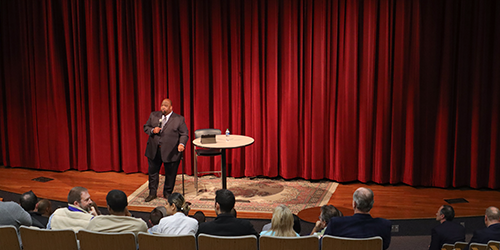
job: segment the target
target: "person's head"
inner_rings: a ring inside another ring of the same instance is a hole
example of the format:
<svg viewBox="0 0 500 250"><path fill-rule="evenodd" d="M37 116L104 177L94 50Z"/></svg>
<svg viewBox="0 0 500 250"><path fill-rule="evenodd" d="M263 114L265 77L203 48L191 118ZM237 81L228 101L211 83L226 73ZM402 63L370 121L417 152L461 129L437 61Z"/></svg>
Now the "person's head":
<svg viewBox="0 0 500 250"><path fill-rule="evenodd" d="M331 218L336 217L342 217L343 215L335 206L331 205L325 205L321 207L321 212L319 218L321 222L322 222L324 226L322 227L326 227L328 224Z"/></svg>
<svg viewBox="0 0 500 250"><path fill-rule="evenodd" d="M172 103L170 99L167 98L162 101L160 109L163 115L167 115L173 110L172 107Z"/></svg>
<svg viewBox="0 0 500 250"><path fill-rule="evenodd" d="M163 217L167 216L167 212L166 208L162 206L159 206L155 208L150 212L150 221L152 225L157 225Z"/></svg>
<svg viewBox="0 0 500 250"><path fill-rule="evenodd" d="M121 213L125 212L127 205L128 205L127 196L123 191L119 190L112 190L110 191L109 191L106 197L107 206L110 213L110 214Z"/></svg>
<svg viewBox="0 0 500 250"><path fill-rule="evenodd" d="M52 211L51 204L50 200L46 199L41 199L36 205L36 211L39 213L43 216L48 217L51 215Z"/></svg>
<svg viewBox="0 0 500 250"><path fill-rule="evenodd" d="M486 209L485 216L485 223L487 227L488 227L493 224L496 224L500 222L500 212L498 208L496 207L491 206Z"/></svg>
<svg viewBox="0 0 500 250"><path fill-rule="evenodd" d="M200 224L205 222L206 220L205 214L201 211L197 211L193 216L198 222Z"/></svg>
<svg viewBox="0 0 500 250"><path fill-rule="evenodd" d="M301 226L300 219L297 215L293 214L293 229L296 233L300 235L301 230Z"/></svg>
<svg viewBox="0 0 500 250"><path fill-rule="evenodd" d="M293 230L293 226L294 220L293 215L289 208L284 205L279 205L274 209L273 214L271 221L271 231L273 231L275 236L287 236L291 237L295 236L295 231Z"/></svg>
<svg viewBox="0 0 500 250"><path fill-rule="evenodd" d="M235 202L235 197L234 195L230 190L226 189L220 189L216 191L215 204L215 210L217 214L222 213L230 213L233 208L234 208Z"/></svg>
<svg viewBox="0 0 500 250"><path fill-rule="evenodd" d="M436 220L442 222L447 221L451 221L454 219L455 213L453 207L449 205L442 205L436 214Z"/></svg>
<svg viewBox="0 0 500 250"><path fill-rule="evenodd" d="M373 206L374 200L374 195L371 189L362 187L360 187L354 192L353 197L353 207L355 211L355 213L358 212L365 213L369 213Z"/></svg>
<svg viewBox="0 0 500 250"><path fill-rule="evenodd" d="M178 212L182 212L186 215L188 215L190 209L189 205L185 200L182 194L176 192L169 195L168 199L168 203L166 206L167 215L172 215Z"/></svg>
<svg viewBox="0 0 500 250"><path fill-rule="evenodd" d="M68 195L68 203L75 206L79 207L84 210L89 212L91 207L92 199L91 201L90 195L87 189L83 187L75 187L70 190L70 191Z"/></svg>
<svg viewBox="0 0 500 250"><path fill-rule="evenodd" d="M38 200L36 195L35 195L31 190L21 195L19 202L21 206L25 211L30 212L35 210L36 206Z"/></svg>

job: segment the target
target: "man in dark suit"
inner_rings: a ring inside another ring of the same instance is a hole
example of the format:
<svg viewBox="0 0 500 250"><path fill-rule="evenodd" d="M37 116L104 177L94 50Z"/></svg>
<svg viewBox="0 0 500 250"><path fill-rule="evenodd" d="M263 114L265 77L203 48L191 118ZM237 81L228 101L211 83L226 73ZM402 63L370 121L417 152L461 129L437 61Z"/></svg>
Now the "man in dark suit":
<svg viewBox="0 0 500 250"><path fill-rule="evenodd" d="M212 221L199 224L197 235L201 233L220 236L234 236L253 235L258 236L258 234L251 223L248 221L236 218L231 214L231 210L234 208L235 202L235 197L233 193L229 190L225 189L221 189L216 191L215 203L215 210L217 217Z"/></svg>
<svg viewBox="0 0 500 250"><path fill-rule="evenodd" d="M145 155L148 159L149 166L148 170L149 178L149 194L145 201L149 202L157 197L157 190L159 182L159 171L163 162L165 170L165 181L163 193L164 198L168 198L174 189L177 172L181 157L189 137L187 128L184 117L173 112L172 103L170 99L164 99L161 104L161 111L155 111L151 113L149 118L143 128L145 133L149 135Z"/></svg>
<svg viewBox="0 0 500 250"><path fill-rule="evenodd" d="M353 195L353 202L354 216L338 217L333 217L328 224L325 233L325 235L353 238L365 238L378 236L382 237L383 243L383 249L387 249L389 247L391 239L391 227L392 223L388 220L381 218L371 218L370 211L373 206L374 200L374 195L371 189L362 187L356 190Z"/></svg>
<svg viewBox="0 0 500 250"><path fill-rule="evenodd" d="M436 220L440 222L441 224L433 228L431 234L431 243L428 250L440 250L445 243L449 244L453 244L458 241L463 242L465 241L465 228L461 225L457 223L451 222L454 218L455 214L453 207L446 205L441 206L436 214Z"/></svg>
<svg viewBox="0 0 500 250"><path fill-rule="evenodd" d="M498 208L494 207L490 207L486 209L485 218L485 222L486 228L474 231L474 233L470 243L476 243L487 244L489 240L500 241L500 212Z"/></svg>

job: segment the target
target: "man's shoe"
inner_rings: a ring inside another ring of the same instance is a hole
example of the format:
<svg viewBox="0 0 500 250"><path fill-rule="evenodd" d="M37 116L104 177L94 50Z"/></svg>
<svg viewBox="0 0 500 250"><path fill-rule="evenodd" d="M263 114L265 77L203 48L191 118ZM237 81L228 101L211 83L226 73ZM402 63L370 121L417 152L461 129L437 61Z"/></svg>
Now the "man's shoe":
<svg viewBox="0 0 500 250"><path fill-rule="evenodd" d="M150 194L147 198L146 196L145 202L149 202L156 198L157 196L156 195L152 195Z"/></svg>

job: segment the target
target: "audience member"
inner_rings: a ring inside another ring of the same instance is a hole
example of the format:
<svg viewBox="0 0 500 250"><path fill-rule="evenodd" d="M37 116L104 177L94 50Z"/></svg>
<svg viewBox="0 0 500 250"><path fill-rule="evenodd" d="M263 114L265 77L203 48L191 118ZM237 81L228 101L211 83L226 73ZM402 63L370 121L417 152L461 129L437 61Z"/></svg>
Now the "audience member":
<svg viewBox="0 0 500 250"><path fill-rule="evenodd" d="M190 209L189 204L185 200L182 194L175 192L168 196L167 201L166 210L168 216L161 219L159 223L158 228L159 233L163 234L176 235L196 234L198 227L198 221L195 219L187 216Z"/></svg>
<svg viewBox="0 0 500 250"><path fill-rule="evenodd" d="M206 220L205 214L201 211L197 211L193 216L198 222L200 224L205 222Z"/></svg>
<svg viewBox="0 0 500 250"><path fill-rule="evenodd" d="M20 200L19 198L19 203L24 210L29 213L32 219L32 226L34 226L40 228L46 228L47 222L48 222L48 218L42 216L42 215L35 211L37 202L38 200L37 196L31 191L30 191L21 195ZM39 220L43 220L43 222L41 221Z"/></svg>
<svg viewBox="0 0 500 250"><path fill-rule="evenodd" d="M296 233L300 235L301 231L301 227L300 218L295 214L293 214L293 228ZM271 228L272 224L271 222L266 224L265 224L262 229L261 232L264 231L269 231Z"/></svg>
<svg viewBox="0 0 500 250"><path fill-rule="evenodd" d="M143 232L147 232L148 228L146 222L139 218L133 218L127 208L128 203L126 194L120 190L111 190L106 197L107 207L110 215L101 215L94 218L88 223L87 229L92 231L101 232L111 232L115 233L124 232L131 232L136 233Z"/></svg>
<svg viewBox="0 0 500 250"><path fill-rule="evenodd" d="M485 214L484 220L485 222L486 228L474 231L474 233L470 243L476 243L487 244L489 240L500 241L500 212L498 208L493 206L487 208Z"/></svg>
<svg viewBox="0 0 500 250"><path fill-rule="evenodd" d="M75 187L70 190L68 197L68 207L60 208L54 211L54 212L49 219L47 226L48 229L72 229L75 231L86 228L88 224L93 217L97 215L96 211L91 205L92 201L89 193L87 189L83 187Z"/></svg>
<svg viewBox="0 0 500 250"><path fill-rule="evenodd" d="M153 209L150 213L150 218L149 222L151 223L152 227L148 229L149 234L160 233L159 230L158 225L160 221L163 217L167 216L167 212L165 207L161 206L157 206L157 207Z"/></svg>
<svg viewBox="0 0 500 250"><path fill-rule="evenodd" d="M230 213L232 213L230 214L234 216L233 217L237 218L237 213L236 209L233 208Z"/></svg>
<svg viewBox="0 0 500 250"><path fill-rule="evenodd" d="M36 205L36 211L44 217L46 217L48 222L48 219L52 213L52 206L50 200L46 199L41 199Z"/></svg>
<svg viewBox="0 0 500 250"><path fill-rule="evenodd" d="M3 201L0 201L0 225L10 225L15 226L18 230L21 225L30 226L32 225L32 220L30 214L23 209L18 203L11 201L7 202Z"/></svg>
<svg viewBox="0 0 500 250"><path fill-rule="evenodd" d="M325 233L326 235L330 235L342 237L359 238L364 238L377 236L381 236L383 240L383 249L387 249L389 247L391 239L391 221L381 218L371 218L370 211L373 206L374 200L374 195L371 189L362 187L356 190L353 195L353 203L354 214L353 216L339 217L333 217L328 224Z"/></svg>
<svg viewBox="0 0 500 250"><path fill-rule="evenodd" d="M234 207L235 203L235 197L233 193L229 190L225 189L221 189L216 191L215 204L215 210L217 217L212 221L203 223L199 225L198 234L203 233L212 235L225 236L232 236L253 235L258 236L258 234L255 230L253 226L249 221L238 219L231 215L231 211Z"/></svg>
<svg viewBox="0 0 500 250"><path fill-rule="evenodd" d="M455 213L453 207L446 205L441 206L436 214L436 220L440 222L441 224L433 228L431 232L431 242L428 250L440 250L443 244L453 244L458 241L465 242L465 228L461 225L451 221L454 219Z"/></svg>
<svg viewBox="0 0 500 250"><path fill-rule="evenodd" d="M284 205L279 205L274 209L272 218L271 223L271 229L268 231L263 231L259 234L262 236L264 235L267 236L272 236L295 237L299 237L300 235L294 231L293 227L294 219L293 215L289 208Z"/></svg>
<svg viewBox="0 0 500 250"><path fill-rule="evenodd" d="M327 226L331 218L336 217L342 217L343 215L335 206L331 205L325 205L321 207L321 210L319 218L320 219L316 222L315 226L311 232L310 235L315 235L319 237L317 238L322 238L325 232Z"/></svg>

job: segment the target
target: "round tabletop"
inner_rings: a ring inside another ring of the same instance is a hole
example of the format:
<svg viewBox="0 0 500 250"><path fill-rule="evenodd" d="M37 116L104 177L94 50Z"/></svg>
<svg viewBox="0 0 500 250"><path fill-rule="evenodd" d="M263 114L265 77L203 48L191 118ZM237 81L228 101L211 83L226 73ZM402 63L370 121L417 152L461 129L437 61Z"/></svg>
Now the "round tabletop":
<svg viewBox="0 0 500 250"><path fill-rule="evenodd" d="M237 148L246 146L250 145L254 143L254 139L252 137L241 135L229 135L229 139L230 140L226 141L226 135L216 135L216 143L208 143L202 144L201 142L201 138L198 138L192 141L192 142L195 146L207 148L215 148L220 149L233 148Z"/></svg>

